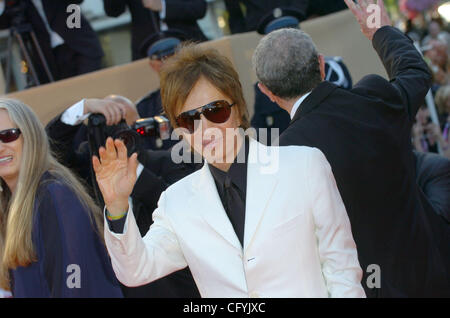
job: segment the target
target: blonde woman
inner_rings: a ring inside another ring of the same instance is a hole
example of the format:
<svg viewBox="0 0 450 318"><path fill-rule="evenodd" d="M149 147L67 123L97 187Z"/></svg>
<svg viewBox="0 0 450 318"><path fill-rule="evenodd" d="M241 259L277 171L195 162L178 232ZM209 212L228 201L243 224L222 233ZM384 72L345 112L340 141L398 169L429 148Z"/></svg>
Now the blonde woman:
<svg viewBox="0 0 450 318"><path fill-rule="evenodd" d="M104 245L99 235L103 230L100 212L79 181L51 155L45 130L32 110L18 100L0 98L0 181L1 185L0 202L0 288L11 290L14 297L121 297L122 293L113 273Z"/></svg>

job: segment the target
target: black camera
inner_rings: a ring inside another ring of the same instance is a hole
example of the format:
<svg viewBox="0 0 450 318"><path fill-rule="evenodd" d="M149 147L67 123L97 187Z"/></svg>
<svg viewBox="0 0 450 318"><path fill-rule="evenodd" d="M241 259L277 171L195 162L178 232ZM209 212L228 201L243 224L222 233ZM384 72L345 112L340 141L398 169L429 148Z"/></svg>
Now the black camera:
<svg viewBox="0 0 450 318"><path fill-rule="evenodd" d="M128 156L135 152L142 150L142 138L147 137L162 140L170 139L170 129L169 120L163 116L158 116L140 119L135 122L131 127L123 120L118 124L110 126L107 126L105 117L101 114L93 114L89 116L88 125L88 137L91 154L98 156L98 151L100 147L105 145L106 139L111 136L114 139L121 139L127 147Z"/></svg>

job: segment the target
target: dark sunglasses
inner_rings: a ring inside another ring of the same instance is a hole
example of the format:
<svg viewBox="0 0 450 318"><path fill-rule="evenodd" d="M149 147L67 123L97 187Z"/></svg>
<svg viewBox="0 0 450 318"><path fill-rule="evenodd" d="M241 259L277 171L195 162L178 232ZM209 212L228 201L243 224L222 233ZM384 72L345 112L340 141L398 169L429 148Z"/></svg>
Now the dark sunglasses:
<svg viewBox="0 0 450 318"><path fill-rule="evenodd" d="M200 115L203 114L207 120L217 124L226 122L229 118L231 114L231 107L235 105L235 103L231 104L224 100L220 100L218 101L214 101L210 103L192 110L181 113L176 119L176 122L179 127L186 128L191 135L195 130L194 124L196 120L200 120Z"/></svg>
<svg viewBox="0 0 450 318"><path fill-rule="evenodd" d="M18 139L21 133L20 129L16 128L11 128L13 129L9 129L0 131L0 141L3 143L9 143L14 141Z"/></svg>

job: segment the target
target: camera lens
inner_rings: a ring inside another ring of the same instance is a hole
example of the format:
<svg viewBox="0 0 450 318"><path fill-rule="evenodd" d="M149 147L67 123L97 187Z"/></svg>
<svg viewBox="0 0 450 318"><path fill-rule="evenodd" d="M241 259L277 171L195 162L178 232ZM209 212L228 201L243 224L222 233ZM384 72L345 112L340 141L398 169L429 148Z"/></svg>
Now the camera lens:
<svg viewBox="0 0 450 318"><path fill-rule="evenodd" d="M139 135L135 132L131 130L123 130L114 135L113 139L118 139L122 140L127 148L127 150L128 156L137 151L138 145L138 141Z"/></svg>

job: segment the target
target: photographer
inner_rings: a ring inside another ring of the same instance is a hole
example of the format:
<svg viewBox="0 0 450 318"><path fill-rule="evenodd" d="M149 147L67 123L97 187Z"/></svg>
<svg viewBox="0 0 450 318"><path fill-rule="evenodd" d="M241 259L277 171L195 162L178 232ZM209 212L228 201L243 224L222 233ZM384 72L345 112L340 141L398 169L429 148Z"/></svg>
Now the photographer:
<svg viewBox="0 0 450 318"><path fill-rule="evenodd" d="M42 50L53 77L57 80L66 78L94 71L101 68L101 60L103 56L103 51L97 36L93 29L83 15L80 16L80 27L70 28L67 24L67 19L71 13L67 13L67 7L72 4L81 4L84 0L61 0L57 1L47 0L17 0L13 1L0 1L0 29L9 28L13 26L17 15L21 16L19 20L24 24L30 24L36 35L38 43ZM37 70L39 80L41 84L49 81L37 58L32 60ZM34 51L29 53L33 55Z"/></svg>
<svg viewBox="0 0 450 318"><path fill-rule="evenodd" d="M101 99L84 99L66 110L47 124L46 130L50 140L50 145L58 160L78 174L90 187L94 187L91 177L91 153L88 142L88 127L82 122L93 114L102 114L106 121L106 131L112 132L124 118L129 127L137 120L139 116L133 103L123 96L111 95ZM171 184L198 169L201 164L189 163L175 164L171 158L171 151L167 150L155 151L146 149L139 152L138 159L140 163L137 169L138 179L131 195L135 209L134 213L141 235L145 234L152 223L152 213L156 207L156 203L162 192ZM127 297L199 297L198 291L188 268L151 283L137 288L129 288L122 286L123 293Z"/></svg>

